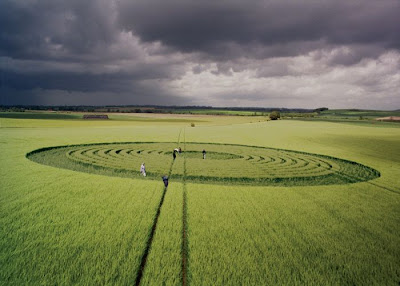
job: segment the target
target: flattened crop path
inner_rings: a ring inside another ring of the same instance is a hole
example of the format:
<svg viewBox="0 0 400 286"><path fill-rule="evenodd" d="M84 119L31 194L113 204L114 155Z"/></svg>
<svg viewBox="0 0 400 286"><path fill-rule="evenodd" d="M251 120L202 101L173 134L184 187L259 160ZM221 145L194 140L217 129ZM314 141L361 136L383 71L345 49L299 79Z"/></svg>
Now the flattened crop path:
<svg viewBox="0 0 400 286"><path fill-rule="evenodd" d="M180 154L177 158L177 166L173 172L174 180L211 183L211 184L228 183L255 185L288 186L344 184L368 181L380 177L379 171L358 163L333 157L296 151L253 146L205 143L190 143L186 142L184 152L184 164ZM35 150L27 154L28 158L39 163L79 171L113 176L130 177L140 177L139 169L141 162L146 162L147 177L159 180L160 176L165 173L165 167L170 165L173 149L177 147L177 143L137 142L127 142L125 143L107 143L84 145L60 146ZM203 159L202 150L206 150L206 159Z"/></svg>

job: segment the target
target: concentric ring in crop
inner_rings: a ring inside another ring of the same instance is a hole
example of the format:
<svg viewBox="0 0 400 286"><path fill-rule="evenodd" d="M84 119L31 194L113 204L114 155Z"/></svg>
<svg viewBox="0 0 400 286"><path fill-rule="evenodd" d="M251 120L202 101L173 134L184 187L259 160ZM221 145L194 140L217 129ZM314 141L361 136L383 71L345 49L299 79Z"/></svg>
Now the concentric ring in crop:
<svg viewBox="0 0 400 286"><path fill-rule="evenodd" d="M161 142L126 142L122 143L105 143L62 146L38 149L26 154L29 159L42 164L84 172L112 176L151 179L160 179L161 175L170 174L170 179L178 181L183 179L184 174L186 182L203 182L212 184L225 183L248 185L293 186L316 185L343 184L361 182L371 180L380 176L379 171L358 163L333 157L296 151L244 145L205 143L186 143L179 146L175 143ZM146 166L147 178L140 175L140 167L143 162ZM176 159L173 161L173 149L182 147L182 153L177 153ZM204 160L202 150L206 150L206 157Z"/></svg>

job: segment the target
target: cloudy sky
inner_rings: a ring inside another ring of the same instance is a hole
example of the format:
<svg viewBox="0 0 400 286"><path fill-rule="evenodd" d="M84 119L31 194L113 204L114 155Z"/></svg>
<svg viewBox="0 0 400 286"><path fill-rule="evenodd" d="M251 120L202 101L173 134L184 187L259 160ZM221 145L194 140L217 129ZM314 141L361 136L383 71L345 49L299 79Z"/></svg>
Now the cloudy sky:
<svg viewBox="0 0 400 286"><path fill-rule="evenodd" d="M283 107L315 108L323 106L338 108L400 109L400 0L265 0L230 1L200 0L92 0L0 0L0 104L79 105L118 105L133 104Z"/></svg>

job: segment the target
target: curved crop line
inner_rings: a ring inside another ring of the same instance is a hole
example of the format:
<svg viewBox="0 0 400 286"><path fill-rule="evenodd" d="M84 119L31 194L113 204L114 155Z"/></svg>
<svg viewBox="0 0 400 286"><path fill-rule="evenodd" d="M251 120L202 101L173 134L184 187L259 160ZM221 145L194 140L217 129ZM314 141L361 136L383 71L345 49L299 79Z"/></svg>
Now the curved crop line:
<svg viewBox="0 0 400 286"><path fill-rule="evenodd" d="M264 151L257 155L231 154L240 157L254 166L258 165L255 175L270 174L265 177L255 177L241 176L235 169L231 169L233 175L239 176L212 176L204 175L198 176L183 174L173 174L179 180L185 179L203 183L220 183L227 182L243 184L292 185L304 185L339 184L370 180L381 176L380 172L369 167L356 162L324 155L308 153L299 151L257 146L232 144L191 142L184 142L185 144L200 145L199 147L206 145L233 146L233 149L243 147L252 148ZM92 173L103 170L106 175L125 177L129 177L140 174L138 170L132 170L128 158L123 156L124 154L136 156L145 150L132 150L132 144L140 145L147 144L177 144L177 142L113 142L111 143L102 143L56 146L37 149L26 154L27 158L37 162L33 156L37 153L62 149L67 149L65 156L80 166L89 168L81 171ZM160 172L156 171L147 173L149 178L158 178ZM160 154L164 151L150 150L146 152ZM351 179L353 173L359 173L357 180ZM271 155L265 156L265 151L273 151ZM61 167L50 163L39 162L47 165ZM122 145L129 145L129 150L125 150ZM340 174L344 172L349 172L346 177ZM76 171L75 167L64 167ZM180 141L181 130L178 139L178 146ZM113 149L111 145L120 145ZM349 166L356 166L356 170ZM261 163L259 157L264 159ZM126 163L121 165L122 161ZM95 146L103 146L98 148ZM334 173L326 173L328 171Z"/></svg>

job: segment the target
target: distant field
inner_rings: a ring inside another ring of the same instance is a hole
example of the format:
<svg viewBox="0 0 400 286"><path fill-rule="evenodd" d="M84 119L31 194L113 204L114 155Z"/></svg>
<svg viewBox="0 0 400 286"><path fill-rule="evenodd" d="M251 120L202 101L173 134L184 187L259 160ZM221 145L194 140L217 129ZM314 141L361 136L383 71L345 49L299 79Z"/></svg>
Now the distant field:
<svg viewBox="0 0 400 286"><path fill-rule="evenodd" d="M400 281L400 190L398 177L400 173L400 129L395 126L380 124L350 124L338 120L334 122L288 120L266 121L256 116L155 116L141 120L129 115L102 121L82 120L74 113L67 118L29 117L5 117L0 113L0 279L0 285L96 284L123 285L336 285L397 285ZM293 178L296 173L324 177L330 172L341 175L326 184L302 184L295 180L291 184L265 185L259 183L247 184L228 179L220 183L216 178L282 178L283 173ZM363 180L349 180L371 170L380 172ZM55 153L33 153L37 158L27 158L28 153L46 147ZM141 177L138 171L144 160L149 177ZM174 161L171 150L179 146L184 150ZM165 189L160 174L169 175L169 187ZM202 159L202 148L207 150L206 159Z"/></svg>
<svg viewBox="0 0 400 286"><path fill-rule="evenodd" d="M246 116L259 115L263 115L263 113L262 112L244 111L226 110L220 109L197 109L199 110L194 109L190 109L188 110L178 110L176 111L180 113L191 114L196 114L215 115L233 115ZM265 116L269 113L265 112Z"/></svg>
<svg viewBox="0 0 400 286"><path fill-rule="evenodd" d="M285 119L295 120L310 121L320 121L336 123L343 123L362 126L369 125L373 125L377 127L391 127L395 128L400 127L400 125L398 122L378 121L376 119L381 117L394 116L400 116L400 111L379 111L357 110L354 111L350 110L327 110L329 111L324 111L319 114L317 113L283 113L282 116Z"/></svg>
<svg viewBox="0 0 400 286"><path fill-rule="evenodd" d="M43 120L41 119L58 120L67 120L78 119L82 119L83 114L75 114L61 113L39 112L0 112L0 118L24 119L38 119Z"/></svg>
<svg viewBox="0 0 400 286"><path fill-rule="evenodd" d="M391 116L400 116L400 111L384 111L364 110L327 110L329 111L324 111L320 114L323 116L342 117L354 117L356 118L361 116L364 118L373 118Z"/></svg>
<svg viewBox="0 0 400 286"><path fill-rule="evenodd" d="M82 118L85 113L46 112L39 112L0 112L0 127L18 128L29 127L35 128L40 127L64 127L68 126L75 127L92 126L90 127L101 126L126 126L137 125L150 126L156 124L167 125L174 123L180 125L191 126L193 122L194 126L212 125L227 125L267 121L268 117L252 116L226 116L222 115L213 117L202 114L195 115L185 114L173 115L175 114L125 113L108 113L109 120L100 120L96 119L90 120L85 120Z"/></svg>
<svg viewBox="0 0 400 286"><path fill-rule="evenodd" d="M83 114L104 114L102 113L75 113L53 112L0 112L0 118L25 119L37 119L41 120L45 119L50 120L83 120L87 121L96 120L106 120L104 119L83 119ZM158 122L203 122L197 119L191 120L183 118L151 118L147 117L135 116L116 114L108 114L109 120L128 121L135 121Z"/></svg>

